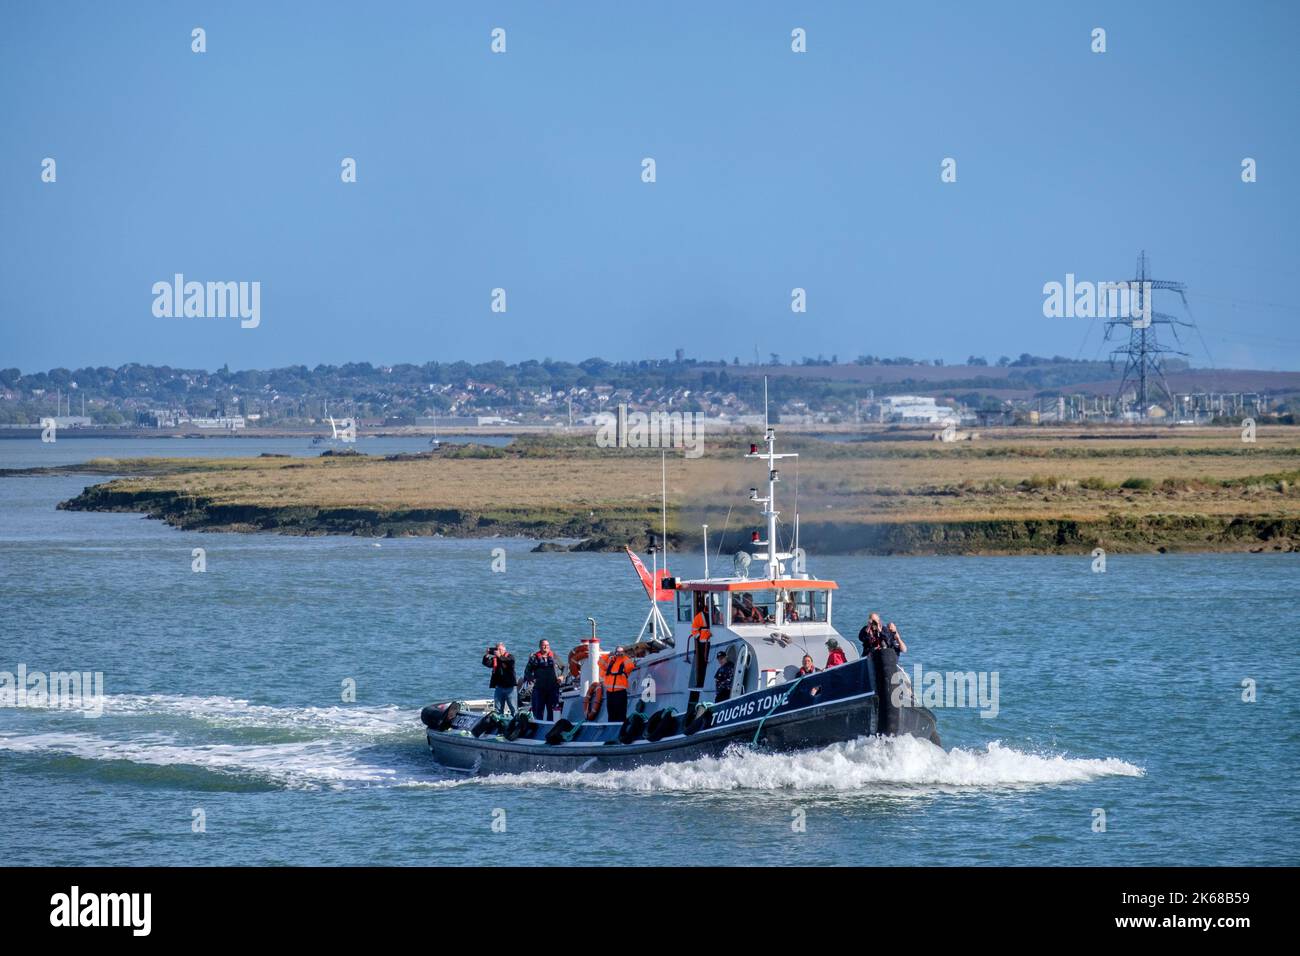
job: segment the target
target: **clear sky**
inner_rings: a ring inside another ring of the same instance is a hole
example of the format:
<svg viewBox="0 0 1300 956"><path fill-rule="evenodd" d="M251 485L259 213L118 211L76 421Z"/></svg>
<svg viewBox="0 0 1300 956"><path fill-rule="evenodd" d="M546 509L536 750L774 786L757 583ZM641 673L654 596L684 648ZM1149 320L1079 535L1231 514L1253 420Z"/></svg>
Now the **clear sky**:
<svg viewBox="0 0 1300 956"><path fill-rule="evenodd" d="M1139 248L1148 249L1156 277L1185 280L1209 350L1188 339L1195 365L1300 369L1298 148L1300 144L1300 4L1285 2L764 3L760 2L114 3L0 3L0 367L38 369L138 362L196 367L543 358L731 357L878 354L962 360L969 354L1098 354L1101 332L1085 319L1042 316L1044 282L1130 278ZM152 285L179 273L198 281L260 281L262 322L154 317ZM807 289L807 313L790 312L792 288ZM356 158L357 183L341 182L342 158ZM1258 182L1241 182L1242 158L1256 159ZM944 157L957 160L957 182L939 181ZM206 29L207 53L191 52L192 28ZM807 53L791 52L793 28L807 30ZM494 287L506 289L506 313L489 310ZM1091 52L1093 27L1106 29L1106 53ZM642 158L655 159L657 182L642 183ZM494 27L506 30L506 53L490 51ZM43 158L55 158L57 181L41 182Z"/></svg>

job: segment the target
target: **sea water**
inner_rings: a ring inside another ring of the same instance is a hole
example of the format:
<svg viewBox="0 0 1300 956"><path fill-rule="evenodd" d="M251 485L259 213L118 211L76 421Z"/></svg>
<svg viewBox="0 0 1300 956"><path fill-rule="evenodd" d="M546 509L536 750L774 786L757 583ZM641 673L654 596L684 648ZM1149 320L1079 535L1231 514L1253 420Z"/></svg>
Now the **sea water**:
<svg viewBox="0 0 1300 956"><path fill-rule="evenodd" d="M429 700L488 695L483 650L500 639L522 660L543 636L564 651L588 633L592 615L606 644L634 638L646 614L646 598L623 554L531 554L533 542L516 539L382 539L181 532L136 515L63 512L54 507L100 477L59 475L0 479L0 671L102 673L102 716L51 706L0 706L0 850L9 864L545 864L565 861L616 864L1294 864L1300 861L1300 555L1110 555L1102 574L1088 557L810 557L810 571L837 580L835 623L850 639L872 609L900 625L909 672L998 674L996 717L970 703L937 709L942 748L921 740L860 739L797 755L746 753L620 772L468 778L437 769L428 753L417 712ZM63 459L167 453L164 442L105 442L106 449L60 440ZM53 462L33 442L0 442L0 468ZM250 440L189 442L184 453L250 453ZM675 574L699 574L699 555L669 555ZM194 548L205 549L206 571L194 572Z"/></svg>

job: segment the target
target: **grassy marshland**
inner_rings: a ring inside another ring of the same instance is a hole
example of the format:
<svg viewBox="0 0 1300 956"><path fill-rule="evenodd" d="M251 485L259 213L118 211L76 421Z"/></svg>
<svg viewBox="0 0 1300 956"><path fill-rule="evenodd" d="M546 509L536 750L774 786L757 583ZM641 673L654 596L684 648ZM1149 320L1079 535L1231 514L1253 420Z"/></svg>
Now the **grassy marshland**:
<svg viewBox="0 0 1300 956"><path fill-rule="evenodd" d="M791 436L782 446L803 454L783 467L780 504L787 519L793 515L796 487L804 546L824 551L942 553L1087 551L1098 545L1115 550L1291 550L1300 537L1300 428L1261 428L1256 443L1243 443L1237 430L1161 430L1013 431L985 434L979 441L941 444L906 433L877 432L864 441L829 442ZM647 532L659 527L660 452L597 448L589 435L565 439L523 438L506 449L461 445L435 454L381 458L348 454L303 458L101 460L62 470L124 476L89 488L61 508L144 512L184 528L377 535L426 534L583 538L591 549L645 543ZM759 523L747 491L763 479L762 467L740 458L747 436L712 437L702 458L668 457L669 533L679 545L695 541L701 521L709 521L713 545L727 524L726 550L734 550Z"/></svg>

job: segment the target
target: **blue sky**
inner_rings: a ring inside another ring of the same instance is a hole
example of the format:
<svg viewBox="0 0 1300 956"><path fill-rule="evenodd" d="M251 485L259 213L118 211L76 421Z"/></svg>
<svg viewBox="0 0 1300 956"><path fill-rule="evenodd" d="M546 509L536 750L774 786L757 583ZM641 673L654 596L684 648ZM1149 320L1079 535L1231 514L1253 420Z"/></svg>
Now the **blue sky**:
<svg viewBox="0 0 1300 956"><path fill-rule="evenodd" d="M1147 248L1156 276L1185 280L1209 350L1188 339L1195 365L1300 369L1297 164L1300 6L1292 3L481 3L46 3L0 5L0 366L36 369L139 362L202 367L269 367L295 363L669 356L677 347L698 358L901 355L959 361L973 354L1098 354L1101 333L1084 319L1043 318L1043 282L1130 277L1138 249ZM261 324L154 317L151 286L180 272L197 281L261 281ZM807 289L808 313L790 312L791 288ZM1257 159L1258 183L1241 183L1242 157ZM358 183L340 182L342 158L357 159ZM806 28L808 53L790 52L792 28ZM957 183L939 182L944 157L957 159ZM492 28L506 29L507 53L489 51ZM494 287L507 289L507 313L489 311ZM193 27L207 30L207 53L190 52ZM41 183L42 158L57 160L57 182ZM1090 32L1106 28L1107 52L1092 54ZM657 183L641 182L642 158L656 159Z"/></svg>

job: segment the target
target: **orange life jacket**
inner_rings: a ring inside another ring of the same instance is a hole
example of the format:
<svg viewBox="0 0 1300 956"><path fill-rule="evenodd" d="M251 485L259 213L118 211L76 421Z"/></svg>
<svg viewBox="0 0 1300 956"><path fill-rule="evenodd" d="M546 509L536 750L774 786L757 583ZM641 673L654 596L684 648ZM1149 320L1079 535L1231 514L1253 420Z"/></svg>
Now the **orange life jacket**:
<svg viewBox="0 0 1300 956"><path fill-rule="evenodd" d="M604 683L606 691L628 690L628 674L635 669L635 663L625 655L616 655L609 658L604 677Z"/></svg>
<svg viewBox="0 0 1300 956"><path fill-rule="evenodd" d="M691 636L696 638L700 643L708 643L711 638L711 631L703 613L697 611L692 622L692 627Z"/></svg>

